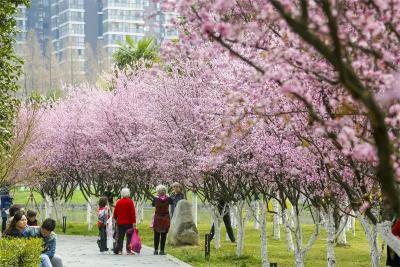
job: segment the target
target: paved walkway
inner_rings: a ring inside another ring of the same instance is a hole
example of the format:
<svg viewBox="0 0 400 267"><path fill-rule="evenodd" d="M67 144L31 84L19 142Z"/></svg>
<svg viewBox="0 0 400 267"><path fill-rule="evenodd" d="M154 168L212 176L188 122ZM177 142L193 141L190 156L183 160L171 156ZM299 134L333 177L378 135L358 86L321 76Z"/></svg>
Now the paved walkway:
<svg viewBox="0 0 400 267"><path fill-rule="evenodd" d="M109 267L113 266L120 267L130 266L163 267L189 267L191 266L169 255L161 256L153 255L153 249L143 245L141 255L128 255L100 254L96 243L97 237L90 236L75 236L57 235L57 249L56 253L63 258L64 267Z"/></svg>

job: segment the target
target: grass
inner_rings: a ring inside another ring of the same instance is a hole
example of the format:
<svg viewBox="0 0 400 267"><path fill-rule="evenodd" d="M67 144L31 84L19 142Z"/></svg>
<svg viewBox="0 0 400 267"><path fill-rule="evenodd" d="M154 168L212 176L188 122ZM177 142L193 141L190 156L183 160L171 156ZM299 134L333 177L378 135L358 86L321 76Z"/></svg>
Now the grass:
<svg viewBox="0 0 400 267"><path fill-rule="evenodd" d="M231 267L260 266L260 239L258 230L254 230L249 223L246 229L244 256L238 257L235 254L236 246L223 238L222 247L217 251L212 244L210 262L206 261L204 255L204 234L210 230L210 225L206 223L202 223L198 226L201 240L199 246L176 247L168 245L166 249L168 253L194 266L204 267L207 266L222 266ZM338 267L365 267L370 266L369 248L366 238L359 225L356 237L348 236L349 247L335 247L336 258ZM292 254L287 252L285 239L283 231L280 241L273 240L272 234L268 236L268 251L271 262L277 262L279 267L286 267L293 266L294 258ZM326 238L324 230L312 248L306 255L306 261L305 266L321 267L326 266ZM98 229L94 226L92 231L88 231L86 224L69 223L67 227L67 234L76 235L83 235L98 236ZM138 225L142 242L146 245L152 247L153 243L153 235L152 231L148 226L150 222L146 222ZM304 225L304 232L305 236L309 236L313 230L313 225ZM59 225L56 230L61 234L61 228ZM225 237L225 229L222 229L222 236ZM381 261L382 265L385 261L384 257Z"/></svg>

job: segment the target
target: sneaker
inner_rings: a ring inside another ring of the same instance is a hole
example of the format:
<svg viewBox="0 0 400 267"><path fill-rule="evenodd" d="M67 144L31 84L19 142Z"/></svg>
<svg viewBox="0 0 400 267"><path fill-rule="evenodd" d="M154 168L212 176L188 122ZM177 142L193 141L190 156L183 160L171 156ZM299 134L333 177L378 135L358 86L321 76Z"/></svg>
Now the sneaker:
<svg viewBox="0 0 400 267"><path fill-rule="evenodd" d="M127 255L135 255L135 252L131 251L127 251Z"/></svg>
<svg viewBox="0 0 400 267"><path fill-rule="evenodd" d="M153 252L154 255L159 255L158 250L154 250L154 254Z"/></svg>
<svg viewBox="0 0 400 267"><path fill-rule="evenodd" d="M163 251L160 251L159 255L165 255L167 254Z"/></svg>

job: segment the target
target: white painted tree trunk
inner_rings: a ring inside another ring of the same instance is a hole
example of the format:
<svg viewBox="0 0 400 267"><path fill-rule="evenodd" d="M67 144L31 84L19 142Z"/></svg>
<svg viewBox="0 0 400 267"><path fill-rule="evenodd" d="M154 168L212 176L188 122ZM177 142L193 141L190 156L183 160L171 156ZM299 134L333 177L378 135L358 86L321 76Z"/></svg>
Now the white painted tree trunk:
<svg viewBox="0 0 400 267"><path fill-rule="evenodd" d="M245 227L245 223L247 216L243 216L243 210L245 202L243 201L239 201L235 204L237 208L236 216L237 220L237 239L236 254L237 256L241 256L243 253L244 245Z"/></svg>
<svg viewBox="0 0 400 267"><path fill-rule="evenodd" d="M261 266L264 267L268 267L270 266L268 254L267 232L267 222L266 218L267 206L268 205L266 202L262 202L261 205L260 225L261 234Z"/></svg>
<svg viewBox="0 0 400 267"><path fill-rule="evenodd" d="M197 226L198 220L198 206L197 193L195 192L193 192L192 197L192 203L193 215L193 219L195 223L196 227Z"/></svg>
<svg viewBox="0 0 400 267"><path fill-rule="evenodd" d="M230 209L230 216L231 220L232 228L236 229L237 227L237 222L236 215L235 215L237 211L237 207L235 206L231 206Z"/></svg>
<svg viewBox="0 0 400 267"><path fill-rule="evenodd" d="M45 194L45 218L51 218L52 215L53 203L49 195Z"/></svg>
<svg viewBox="0 0 400 267"><path fill-rule="evenodd" d="M141 199L140 199L133 201L135 202L136 214L137 219L137 223L143 223L144 217L144 208L145 200Z"/></svg>
<svg viewBox="0 0 400 267"><path fill-rule="evenodd" d="M254 214L254 223L253 225L254 229L259 229L260 227L260 202L256 200L253 202Z"/></svg>
<svg viewBox="0 0 400 267"><path fill-rule="evenodd" d="M339 229L340 232L338 236L337 243L337 244L341 246L345 246L349 243L347 243L347 238L345 228L344 230L346 223L347 225L347 216L342 216L340 220L340 224Z"/></svg>
<svg viewBox="0 0 400 267"><path fill-rule="evenodd" d="M288 251L294 251L294 246L292 236L292 232L290 228L290 221L288 217L288 210L286 209L284 209L282 213L282 216L283 224L285 228L285 234L287 243L287 247Z"/></svg>
<svg viewBox="0 0 400 267"><path fill-rule="evenodd" d="M327 233L327 265L328 267L332 267L336 266L335 251L334 252L335 234L336 230L335 227L335 223L334 219L333 210L332 208L329 208L327 212L325 224L326 229Z"/></svg>
<svg viewBox="0 0 400 267"><path fill-rule="evenodd" d="M319 222L318 218L316 223L314 232L309 239L306 245L303 248L303 240L301 224L300 216L296 211L294 219L295 235L295 245L294 249L295 263L296 267L304 267L304 261L306 253L310 250L312 246L315 242L316 241L319 234L320 229ZM319 217L319 213L316 213L317 217L318 217Z"/></svg>
<svg viewBox="0 0 400 267"><path fill-rule="evenodd" d="M400 241L397 237L392 234L391 230L392 222L390 221L384 221L382 222L377 224L377 229L380 234L382 238L393 251L398 255L400 255Z"/></svg>
<svg viewBox="0 0 400 267"><path fill-rule="evenodd" d="M372 224L368 219L363 216L360 219L361 224L365 233L367 237L368 243L370 247L370 251L371 261L372 267L379 267L380 265L380 258L381 254L379 251L377 235L378 231L377 230L377 226Z"/></svg>
<svg viewBox="0 0 400 267"><path fill-rule="evenodd" d="M217 217L215 217L213 222L214 226L215 234L214 233L214 237L215 243L214 241L215 249L219 249L221 246L221 222L219 218Z"/></svg>
<svg viewBox="0 0 400 267"><path fill-rule="evenodd" d="M87 220L88 230L91 231L92 231L93 227L93 220L94 208L93 199L90 197L87 203Z"/></svg>
<svg viewBox="0 0 400 267"><path fill-rule="evenodd" d="M273 199L272 202L274 214L273 217L273 229L274 239L276 240L280 240L280 232L279 217L279 212L280 210L278 201L275 199Z"/></svg>
<svg viewBox="0 0 400 267"><path fill-rule="evenodd" d="M354 218L355 214L352 210L351 215L353 216L350 216L350 221L351 229L353 237L357 236L356 235L356 220L355 216Z"/></svg>

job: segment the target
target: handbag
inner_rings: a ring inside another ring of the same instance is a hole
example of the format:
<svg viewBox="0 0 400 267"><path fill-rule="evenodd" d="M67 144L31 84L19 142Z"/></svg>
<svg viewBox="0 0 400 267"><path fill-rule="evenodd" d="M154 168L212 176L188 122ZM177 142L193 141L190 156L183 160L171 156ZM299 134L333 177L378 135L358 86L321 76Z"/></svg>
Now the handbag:
<svg viewBox="0 0 400 267"><path fill-rule="evenodd" d="M139 230L135 228L133 231L130 244L130 248L132 251L136 253L140 253L140 251L142 247L141 240L138 231Z"/></svg>

